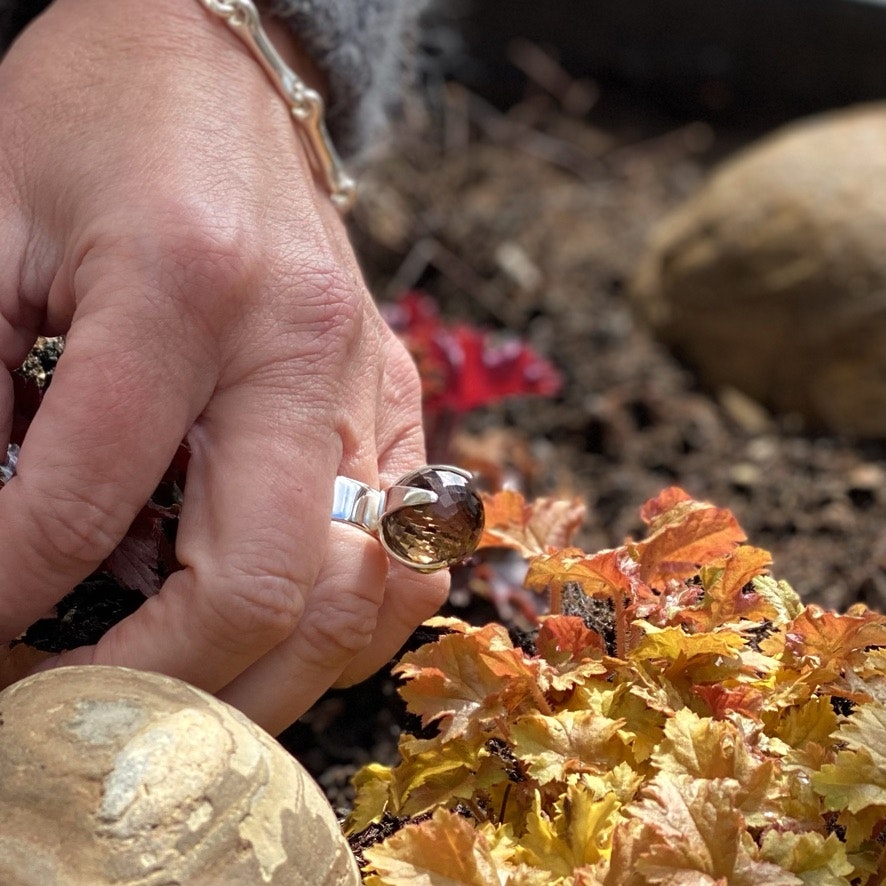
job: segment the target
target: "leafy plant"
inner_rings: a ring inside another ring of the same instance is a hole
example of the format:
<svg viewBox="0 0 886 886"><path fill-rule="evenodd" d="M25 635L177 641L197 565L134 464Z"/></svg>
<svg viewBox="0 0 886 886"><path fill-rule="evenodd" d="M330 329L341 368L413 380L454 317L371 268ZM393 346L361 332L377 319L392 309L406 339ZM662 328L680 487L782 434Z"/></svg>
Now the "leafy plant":
<svg viewBox="0 0 886 886"><path fill-rule="evenodd" d="M886 871L886 618L858 605L840 615L803 603L788 585L769 576L770 554L747 544L734 515L670 488L642 507L647 537L596 554L546 545L564 530L547 502L538 507L509 492L489 498L485 546L517 549L527 560L526 587L549 596L550 612L520 644L498 623L475 628L455 619L432 619L439 638L404 656L396 668L409 710L422 719L420 734L403 734L397 766L368 765L356 775L357 798L347 826L355 846L362 848L368 886L468 884L472 886L615 886L721 884L725 886L883 884Z"/></svg>
<svg viewBox="0 0 886 886"><path fill-rule="evenodd" d="M442 321L436 302L428 295L418 291L407 291L396 301L382 307L385 319L410 352L418 368L422 383L424 428L432 462L445 457L450 439L460 420L469 412L516 395L555 395L562 385L562 379L555 367L517 337L500 335L463 323L452 324Z"/></svg>

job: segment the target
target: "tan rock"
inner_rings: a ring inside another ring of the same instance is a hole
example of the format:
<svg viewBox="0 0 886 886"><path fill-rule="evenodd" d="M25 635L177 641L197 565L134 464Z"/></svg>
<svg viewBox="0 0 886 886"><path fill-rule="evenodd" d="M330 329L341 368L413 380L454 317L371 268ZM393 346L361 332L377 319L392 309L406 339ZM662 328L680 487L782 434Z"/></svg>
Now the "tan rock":
<svg viewBox="0 0 886 886"><path fill-rule="evenodd" d="M27 678L0 692L0 882L5 886L175 886L282 886L356 886L360 881L356 865L326 799L307 773L280 745L236 710L185 683L162 676L117 667L65 667Z"/></svg>
<svg viewBox="0 0 886 886"><path fill-rule="evenodd" d="M777 411L800 413L813 425L870 436L886 436L886 102L826 114L787 126L724 163L699 194L660 224L631 289L636 302L659 336L686 358L709 387L733 386Z"/></svg>

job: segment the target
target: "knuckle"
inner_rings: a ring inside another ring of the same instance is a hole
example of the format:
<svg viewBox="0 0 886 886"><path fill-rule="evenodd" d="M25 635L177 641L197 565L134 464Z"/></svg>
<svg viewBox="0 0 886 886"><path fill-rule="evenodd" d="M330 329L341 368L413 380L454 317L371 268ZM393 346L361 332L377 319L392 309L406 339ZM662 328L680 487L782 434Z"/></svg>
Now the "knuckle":
<svg viewBox="0 0 886 886"><path fill-rule="evenodd" d="M188 206L180 206L168 211L171 218L156 239L157 261L161 273L176 284L175 288L192 296L195 290L205 288L207 292L241 295L249 290L263 261L262 251L252 238L246 238L238 226L208 223L198 210Z"/></svg>
<svg viewBox="0 0 886 886"><path fill-rule="evenodd" d="M215 612L211 622L218 636L216 642L228 642L234 647L242 646L244 640L252 637L261 638L262 645L270 648L288 637L294 632L302 616L303 606L297 583L291 576L275 573L265 570L246 571L238 570L225 578L221 592L211 595Z"/></svg>
<svg viewBox="0 0 886 886"><path fill-rule="evenodd" d="M97 485L73 492L57 486L50 496L33 496L37 503L31 506L30 522L34 529L34 540L45 560L52 564L81 564L84 568L94 566L113 550L125 530L125 517L98 494L101 488Z"/></svg>
<svg viewBox="0 0 886 886"><path fill-rule="evenodd" d="M379 604L370 597L351 591L343 593L334 600L325 600L310 608L305 614L301 631L304 642L300 653L303 659L312 663L345 662L371 644L377 624Z"/></svg>
<svg viewBox="0 0 886 886"><path fill-rule="evenodd" d="M154 195L138 216L137 228L132 219L122 218L112 232L104 228L93 244L98 256L123 262L127 270L166 297L179 299L184 310L214 310L222 301L254 298L258 282L267 273L269 248L260 223L231 207L221 207L198 195L190 197L173 197Z"/></svg>

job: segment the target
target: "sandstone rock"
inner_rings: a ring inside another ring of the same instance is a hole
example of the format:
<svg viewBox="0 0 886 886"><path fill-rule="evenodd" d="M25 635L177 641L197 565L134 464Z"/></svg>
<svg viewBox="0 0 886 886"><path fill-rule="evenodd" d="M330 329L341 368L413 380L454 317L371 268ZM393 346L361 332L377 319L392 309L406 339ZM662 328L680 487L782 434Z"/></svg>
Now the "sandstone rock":
<svg viewBox="0 0 886 886"><path fill-rule="evenodd" d="M680 353L710 388L731 385L779 412L799 412L810 425L867 436L886 436L886 103L875 103L823 115L787 126L724 163L699 194L660 224L631 288L634 300L663 341Z"/></svg>
<svg viewBox="0 0 886 886"><path fill-rule="evenodd" d="M0 692L0 882L6 886L175 886L282 886L356 886L361 878L325 797L299 764L270 737L233 708L184 683L162 676L117 667L65 667L27 678Z"/></svg>

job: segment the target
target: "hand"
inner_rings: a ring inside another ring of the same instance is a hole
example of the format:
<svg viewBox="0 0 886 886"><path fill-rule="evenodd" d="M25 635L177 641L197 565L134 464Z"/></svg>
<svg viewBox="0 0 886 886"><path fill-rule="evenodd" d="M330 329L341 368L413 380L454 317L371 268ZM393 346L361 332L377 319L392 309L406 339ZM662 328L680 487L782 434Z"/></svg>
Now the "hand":
<svg viewBox="0 0 886 886"><path fill-rule="evenodd" d="M329 523L335 474L383 486L424 461L418 383L410 358L382 321L363 284L342 224L313 177L285 105L241 42L194 0L57 0L12 48L0 67L0 358L0 446L8 439L11 411L10 370L21 362L37 334L67 334L66 348L50 388L22 446L17 475L0 493L0 641L8 641L45 612L106 557L152 491L185 435L192 450L177 541L181 569L134 614L107 632L96 646L65 652L51 664L105 663L166 672L218 694L273 732L284 728L334 682L353 682L380 666L444 599L448 580L390 565L378 542L353 527Z"/></svg>

